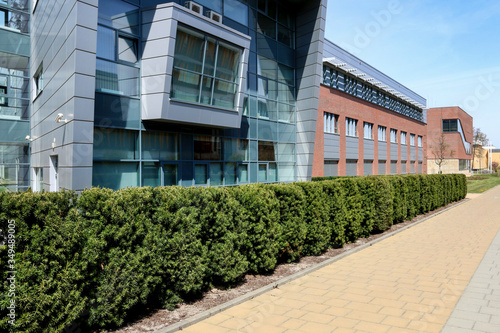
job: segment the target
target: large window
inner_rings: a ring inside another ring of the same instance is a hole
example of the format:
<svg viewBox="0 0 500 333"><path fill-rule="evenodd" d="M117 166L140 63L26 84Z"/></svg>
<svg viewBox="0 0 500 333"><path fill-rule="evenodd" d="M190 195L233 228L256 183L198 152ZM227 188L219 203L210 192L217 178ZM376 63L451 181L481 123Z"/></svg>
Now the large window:
<svg viewBox="0 0 500 333"><path fill-rule="evenodd" d="M407 143L406 141L407 133L403 131L401 131L401 141L400 141L402 145L406 145Z"/></svg>
<svg viewBox="0 0 500 333"><path fill-rule="evenodd" d="M356 137L357 135L357 120L350 118L346 118L346 136L351 136Z"/></svg>
<svg viewBox="0 0 500 333"><path fill-rule="evenodd" d="M443 132L457 132L458 130L458 120L456 119L443 119Z"/></svg>
<svg viewBox="0 0 500 333"><path fill-rule="evenodd" d="M410 144L411 146L415 146L415 134L410 134Z"/></svg>
<svg viewBox="0 0 500 333"><path fill-rule="evenodd" d="M418 136L418 147L422 147L423 146L422 139L423 139L422 136Z"/></svg>
<svg viewBox="0 0 500 333"><path fill-rule="evenodd" d="M172 98L180 100L232 109L235 109L235 99L238 88L237 80L241 54L241 49L212 37L193 30L183 26L179 26L177 31L171 94Z"/></svg>
<svg viewBox="0 0 500 333"><path fill-rule="evenodd" d="M373 124L365 122L364 125L364 138L367 139L373 139Z"/></svg>
<svg viewBox="0 0 500 333"><path fill-rule="evenodd" d="M339 116L331 113L325 112L324 113L324 132L329 133L334 133L338 134L338 122Z"/></svg>
<svg viewBox="0 0 500 333"><path fill-rule="evenodd" d="M397 130L395 129L391 129L390 132L390 142L393 143L397 143Z"/></svg>
<svg viewBox="0 0 500 333"><path fill-rule="evenodd" d="M378 140L380 141L384 141L385 143L386 139L386 127L382 126L378 126Z"/></svg>

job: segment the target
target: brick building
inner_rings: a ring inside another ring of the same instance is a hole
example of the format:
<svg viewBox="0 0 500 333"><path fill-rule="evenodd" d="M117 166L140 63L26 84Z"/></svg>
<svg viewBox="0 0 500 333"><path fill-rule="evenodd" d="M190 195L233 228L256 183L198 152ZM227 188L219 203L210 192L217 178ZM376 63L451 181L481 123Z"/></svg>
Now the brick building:
<svg viewBox="0 0 500 333"><path fill-rule="evenodd" d="M442 173L470 173L471 169L473 133L473 118L459 107L441 107L427 109L427 131L428 135L427 146L428 173L433 174L438 173L439 169L440 152L443 151L444 162L441 164ZM446 149L441 149L439 143L442 137L447 146Z"/></svg>
<svg viewBox="0 0 500 333"><path fill-rule="evenodd" d="M316 127L314 157L312 176L347 176L382 174L420 174L426 172L426 146L425 99L336 45L326 40L323 59L324 71L323 80L320 86L320 96Z"/></svg>

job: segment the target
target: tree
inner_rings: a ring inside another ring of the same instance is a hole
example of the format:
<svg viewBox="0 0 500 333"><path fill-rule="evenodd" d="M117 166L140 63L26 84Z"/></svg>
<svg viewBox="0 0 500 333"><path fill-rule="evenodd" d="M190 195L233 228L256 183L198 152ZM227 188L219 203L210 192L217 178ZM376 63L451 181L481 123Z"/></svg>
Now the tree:
<svg viewBox="0 0 500 333"><path fill-rule="evenodd" d="M449 150L450 145L446 142L446 138L443 132L438 139L430 146L432 154L435 158L434 161L438 167L438 173L441 174L442 170L441 171L442 166L446 164L448 158L452 158L456 152L453 150Z"/></svg>
<svg viewBox="0 0 500 333"><path fill-rule="evenodd" d="M482 132L481 132L480 128L475 128L474 126L473 131L473 161L475 161L476 157L479 161L479 170L481 167L481 162L483 154L483 145L485 145L488 139L486 134ZM475 165L472 167L477 168Z"/></svg>

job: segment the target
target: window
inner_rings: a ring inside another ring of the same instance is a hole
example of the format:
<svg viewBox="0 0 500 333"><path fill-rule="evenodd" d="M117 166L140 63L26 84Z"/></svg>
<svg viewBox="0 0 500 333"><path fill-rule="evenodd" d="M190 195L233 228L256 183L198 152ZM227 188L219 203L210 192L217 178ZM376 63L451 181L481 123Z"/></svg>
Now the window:
<svg viewBox="0 0 500 333"><path fill-rule="evenodd" d="M367 139L373 139L373 124L365 122L364 125L364 138Z"/></svg>
<svg viewBox="0 0 500 333"><path fill-rule="evenodd" d="M411 146L415 146L415 134L410 134L410 144Z"/></svg>
<svg viewBox="0 0 500 333"><path fill-rule="evenodd" d="M246 26L248 26L248 6L245 4L241 2L237 1L224 1L224 16L229 18L237 22Z"/></svg>
<svg viewBox="0 0 500 333"><path fill-rule="evenodd" d="M179 25L177 32L175 47L174 64L172 79L172 89L171 94L172 98L184 101L216 106L225 108L234 109L236 93L238 89L237 79L241 56L241 49L219 40Z"/></svg>
<svg viewBox="0 0 500 333"><path fill-rule="evenodd" d="M386 127L382 126L378 126L378 140L380 141L384 141L385 143L386 139Z"/></svg>
<svg viewBox="0 0 500 333"><path fill-rule="evenodd" d="M458 120L456 119L443 119L443 132L457 132L458 130Z"/></svg>
<svg viewBox="0 0 500 333"><path fill-rule="evenodd" d="M422 143L423 145L422 140L422 136L418 136L418 147L422 147Z"/></svg>
<svg viewBox="0 0 500 333"><path fill-rule="evenodd" d="M42 92L43 88L43 64L41 64L35 74L33 78L33 98L35 98Z"/></svg>
<svg viewBox="0 0 500 333"><path fill-rule="evenodd" d="M357 120L349 118L346 118L346 135L356 137L357 135Z"/></svg>
<svg viewBox="0 0 500 333"><path fill-rule="evenodd" d="M391 129L390 132L390 142L393 143L397 143L397 130L395 129Z"/></svg>
<svg viewBox="0 0 500 333"><path fill-rule="evenodd" d="M138 62L138 50L137 39L123 36L118 36L118 60L134 63Z"/></svg>
<svg viewBox="0 0 500 333"><path fill-rule="evenodd" d="M334 133L338 134L338 122L339 116L331 113L325 112L324 113L324 132L329 133Z"/></svg>
<svg viewBox="0 0 500 333"><path fill-rule="evenodd" d="M8 95L7 94L7 78L5 77L0 77L0 106L8 106L8 98L4 96Z"/></svg>
<svg viewBox="0 0 500 333"><path fill-rule="evenodd" d="M406 141L406 137L407 133L403 131L401 131L401 141L399 142L403 145L406 145L407 144Z"/></svg>

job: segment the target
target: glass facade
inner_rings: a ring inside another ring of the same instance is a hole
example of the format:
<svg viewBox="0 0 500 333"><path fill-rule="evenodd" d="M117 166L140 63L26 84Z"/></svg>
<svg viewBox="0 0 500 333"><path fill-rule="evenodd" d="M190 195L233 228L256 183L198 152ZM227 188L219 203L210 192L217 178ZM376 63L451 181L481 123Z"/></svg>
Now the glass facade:
<svg viewBox="0 0 500 333"><path fill-rule="evenodd" d="M30 92L29 61L29 29L30 15L29 8L30 2L26 0L0 0L0 52L0 179L0 190L14 191L25 190L29 187L30 174L29 170L30 162L29 158L30 152L29 142L25 138L30 133L29 114Z"/></svg>
<svg viewBox="0 0 500 333"><path fill-rule="evenodd" d="M295 64L295 32L293 10L287 6L278 5L275 1L202 0L196 1L206 9L222 14L222 24L251 37L247 74L243 73L247 80L242 121L239 129L229 129L150 122L142 122L140 118L140 58L141 50L140 7L137 1L101 0L99 6L94 147L93 185L116 189L128 186L160 186L164 185L199 186L221 186L260 182L296 181L296 130L295 103L296 99ZM238 70L242 55L240 48L216 36L212 36L187 25L179 24L177 29L172 78L171 98L181 102L204 105L225 109L235 109L235 97L238 90ZM167 2L168 1L149 0L141 2L144 7Z"/></svg>

